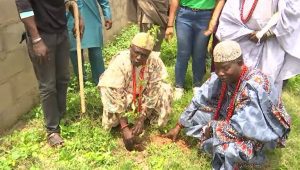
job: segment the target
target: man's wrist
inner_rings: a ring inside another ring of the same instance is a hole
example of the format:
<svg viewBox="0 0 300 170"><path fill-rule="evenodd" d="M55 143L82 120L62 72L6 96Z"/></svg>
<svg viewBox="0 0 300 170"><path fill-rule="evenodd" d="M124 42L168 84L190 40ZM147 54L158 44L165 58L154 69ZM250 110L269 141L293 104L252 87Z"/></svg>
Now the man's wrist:
<svg viewBox="0 0 300 170"><path fill-rule="evenodd" d="M40 42L41 40L42 42L42 38L41 37L37 37L39 38L32 39L31 43L32 41L32 44L36 44Z"/></svg>
<svg viewBox="0 0 300 170"><path fill-rule="evenodd" d="M267 38L271 37L275 35L271 30L268 30L266 33Z"/></svg>
<svg viewBox="0 0 300 170"><path fill-rule="evenodd" d="M128 128L129 124L123 124L125 125L120 125L120 129L121 131L125 129L126 128Z"/></svg>
<svg viewBox="0 0 300 170"><path fill-rule="evenodd" d="M121 117L120 119L119 117L119 122L121 126L124 126L128 124L128 119L125 117Z"/></svg>
<svg viewBox="0 0 300 170"><path fill-rule="evenodd" d="M142 114L141 115L139 118L139 122L140 121L144 122L146 118L146 113Z"/></svg>

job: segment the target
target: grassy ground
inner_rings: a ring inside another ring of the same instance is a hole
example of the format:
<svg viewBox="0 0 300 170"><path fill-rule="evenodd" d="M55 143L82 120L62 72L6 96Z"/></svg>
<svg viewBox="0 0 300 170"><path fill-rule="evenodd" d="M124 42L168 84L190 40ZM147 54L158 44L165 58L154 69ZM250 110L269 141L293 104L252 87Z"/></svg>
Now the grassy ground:
<svg viewBox="0 0 300 170"><path fill-rule="evenodd" d="M86 82L87 113L79 117L80 104L77 84L74 77L70 85L68 96L68 113L61 122L62 128L62 135L65 140L65 147L58 149L52 149L45 142L46 136L43 125L43 115L39 105L22 118L18 127L0 138L0 169L126 169L210 169L210 157L198 151L195 140L183 136L178 142L172 143L170 140L159 137L159 134L164 133L176 123L178 117L190 100L192 96L191 83L191 67L189 67L187 78L187 90L182 100L178 101L173 104L173 115L167 127L160 129L151 127L144 136L146 147L144 151L140 152L127 152L124 148L120 139L121 135L114 128L111 133L105 132L101 127L101 103L98 91L91 83ZM287 109L292 116L293 120L293 124L291 133L287 143L287 147L268 153L267 157L268 161L262 169L300 169L300 107L296 107L300 105L300 76L290 81L283 93L283 99ZM137 26L131 26L122 32L120 36L116 37L117 40L107 45L104 51L107 61L120 50L128 47L131 39L137 30ZM170 74L169 82L174 82L175 44L175 40L169 45L163 44L162 58L166 65Z"/></svg>

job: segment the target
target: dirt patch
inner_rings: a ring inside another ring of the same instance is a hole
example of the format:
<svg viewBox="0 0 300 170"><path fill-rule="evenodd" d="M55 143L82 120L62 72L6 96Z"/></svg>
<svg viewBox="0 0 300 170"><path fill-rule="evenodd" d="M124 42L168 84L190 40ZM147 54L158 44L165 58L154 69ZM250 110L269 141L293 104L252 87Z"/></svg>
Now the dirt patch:
<svg viewBox="0 0 300 170"><path fill-rule="evenodd" d="M178 140L175 142L174 143L171 139L163 137L159 135L153 135L155 136L150 136L150 142L154 144L159 146L167 144L175 143L178 147L184 151L188 151L190 150L190 146L183 140Z"/></svg>
<svg viewBox="0 0 300 170"><path fill-rule="evenodd" d="M118 138L120 139L117 139L117 143L118 147L113 151L113 155L118 155L126 160L133 160L136 164L140 164L138 165L144 168L141 169L147 170L149 169L147 163L146 164L146 159L148 156L148 152L146 150L140 151L135 150L135 152L131 152L126 150L123 142L122 138Z"/></svg>
<svg viewBox="0 0 300 170"><path fill-rule="evenodd" d="M181 139L174 142L170 139L156 134L157 135L151 135L147 137L143 138L137 139L137 145L135 145L135 149L134 150L139 152L143 152L144 154L142 155L145 155L145 150L146 148L150 143L158 146L162 146L168 144L175 143L181 150L186 151L190 151L190 147L191 147L187 142ZM126 150L123 142L121 138L117 140L118 146L119 146L118 149L120 149L126 152L128 150ZM129 151L128 153L130 153Z"/></svg>

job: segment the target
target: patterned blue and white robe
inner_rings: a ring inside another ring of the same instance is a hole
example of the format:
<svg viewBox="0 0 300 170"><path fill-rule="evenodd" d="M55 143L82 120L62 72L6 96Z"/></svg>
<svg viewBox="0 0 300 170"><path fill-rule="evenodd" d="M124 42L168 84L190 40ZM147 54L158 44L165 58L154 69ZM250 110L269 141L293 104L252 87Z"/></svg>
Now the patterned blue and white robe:
<svg viewBox="0 0 300 170"><path fill-rule="evenodd" d="M225 121L227 109L229 105L232 93L234 93L235 87L228 85L228 90L224 98L220 113L220 120L212 120L218 101L221 91L221 81L214 72L212 73L211 78L204 83L196 96L195 95L190 104L182 114L179 121L185 127L187 135L201 139L203 139L203 129L210 123L210 138L201 141L201 146L204 151L211 153L213 157L212 165L214 169L233 169L236 165L245 163L254 164L261 164L265 161L263 151L267 148L273 149L279 144L283 144L290 130L290 117L284 108L273 83L265 74L258 70L249 70L242 82L235 100L235 107L233 115L229 122Z"/></svg>

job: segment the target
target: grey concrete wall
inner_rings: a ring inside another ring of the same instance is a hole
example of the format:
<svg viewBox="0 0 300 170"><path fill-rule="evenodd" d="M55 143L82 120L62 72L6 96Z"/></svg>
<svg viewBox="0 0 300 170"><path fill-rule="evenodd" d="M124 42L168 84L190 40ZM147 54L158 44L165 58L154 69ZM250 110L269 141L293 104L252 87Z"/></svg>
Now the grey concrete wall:
<svg viewBox="0 0 300 170"><path fill-rule="evenodd" d="M20 23L15 6L15 0L0 0L0 9L1 13L0 18L0 132L4 129L9 127L14 124L21 115L29 111L38 101L38 96L37 83L33 71L32 66L27 54L27 50L25 44L19 44L20 36L24 29L22 23Z"/></svg>
<svg viewBox="0 0 300 170"><path fill-rule="evenodd" d="M21 115L26 113L31 110L33 106L39 102L38 91L38 87L30 60L27 53L25 43L19 45L20 36L24 29L23 25L20 21L16 9L14 0L0 0L0 9L1 13L0 18L0 133L9 128L16 122ZM108 31L104 30L104 38L105 42L113 39L116 34L128 24L128 0L110 0L113 18L113 25L112 29Z"/></svg>
<svg viewBox="0 0 300 170"><path fill-rule="evenodd" d="M131 4L129 2L133 0L110 0L110 3L112 11L113 25L111 29L109 30L107 30L103 29L104 37L104 42L106 42L113 39L115 34L116 35L117 35L123 27L124 28L128 23L130 18L129 17L131 12L130 11L131 7L130 9Z"/></svg>

